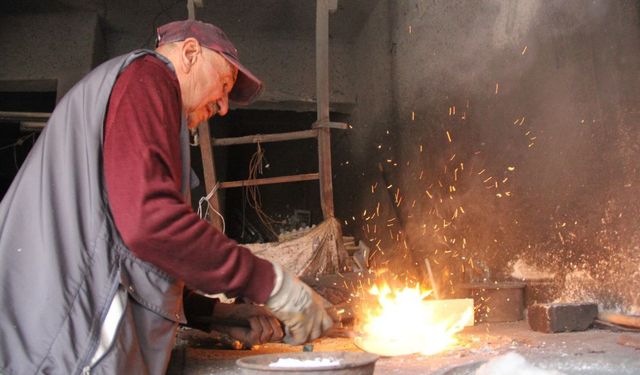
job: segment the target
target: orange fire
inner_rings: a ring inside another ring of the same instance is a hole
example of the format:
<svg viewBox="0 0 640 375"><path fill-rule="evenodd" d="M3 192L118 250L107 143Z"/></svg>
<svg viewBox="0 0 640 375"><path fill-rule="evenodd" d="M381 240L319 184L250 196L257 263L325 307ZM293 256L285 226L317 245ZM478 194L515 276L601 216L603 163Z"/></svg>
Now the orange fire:
<svg viewBox="0 0 640 375"><path fill-rule="evenodd" d="M455 336L473 316L473 309L469 308L457 314L453 314L441 305L439 300L424 300L431 294L431 290L422 290L419 285L393 290L386 284L380 287L376 286L372 287L369 293L377 298L377 302L370 307L365 307L364 315L359 330L360 335L354 339L356 345L365 351L386 356L404 355L418 353L426 355L432 355L453 346L458 342Z"/></svg>

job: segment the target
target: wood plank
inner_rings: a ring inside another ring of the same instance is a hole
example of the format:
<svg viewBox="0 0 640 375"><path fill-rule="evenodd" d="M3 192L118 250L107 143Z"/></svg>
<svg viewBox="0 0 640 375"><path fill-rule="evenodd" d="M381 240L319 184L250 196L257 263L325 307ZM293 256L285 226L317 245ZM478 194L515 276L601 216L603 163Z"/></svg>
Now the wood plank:
<svg viewBox="0 0 640 375"><path fill-rule="evenodd" d="M298 182L312 180L319 180L319 173L311 173L309 174L304 174L274 177L258 179L252 179L237 181L221 182L218 189L234 188L248 186L254 186L261 185L282 183L293 182Z"/></svg>
<svg viewBox="0 0 640 375"><path fill-rule="evenodd" d="M208 122L202 122L198 128L198 133L200 141L200 146L203 168L205 183L205 194L208 195L216 184L217 182L215 170L215 164L212 145L209 140L211 139L209 126ZM220 217L211 211L208 219L215 228L222 230L222 222ZM222 215L219 205L217 194L216 193L209 201L210 206Z"/></svg>
<svg viewBox="0 0 640 375"><path fill-rule="evenodd" d="M316 17L316 85L317 107L317 124L330 124L329 97L329 10L332 9L332 3L327 0L317 0ZM334 210L332 184L331 155L330 128L319 128L318 139L319 172L320 178L319 184L320 190L321 205L323 216L325 220L334 216Z"/></svg>
<svg viewBox="0 0 640 375"><path fill-rule="evenodd" d="M318 130L313 129L309 130L291 132L272 134L259 134L239 137L221 138L217 139L213 138L211 143L215 146L224 146L244 144L259 143L277 142L312 138L316 138L318 134Z"/></svg>

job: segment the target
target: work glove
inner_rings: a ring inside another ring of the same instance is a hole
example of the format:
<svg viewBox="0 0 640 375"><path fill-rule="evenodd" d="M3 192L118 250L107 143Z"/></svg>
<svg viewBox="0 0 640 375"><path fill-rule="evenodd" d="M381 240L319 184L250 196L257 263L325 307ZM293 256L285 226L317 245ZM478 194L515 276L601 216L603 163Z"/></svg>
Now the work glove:
<svg viewBox="0 0 640 375"><path fill-rule="evenodd" d="M271 342L278 342L283 339L284 333L280 321L273 315L266 308L248 303L235 304L219 303L215 305L213 313L213 323L210 328L216 331L228 334L231 337L242 342L246 347ZM216 320L221 323L225 322L227 324L216 324Z"/></svg>
<svg viewBox="0 0 640 375"><path fill-rule="evenodd" d="M285 333L284 342L293 345L299 345L319 337L326 331L333 326L334 322L325 309L331 306L329 302L324 299L296 277L285 270L280 265L273 263L276 276L275 286L265 305L274 315L285 324Z"/></svg>

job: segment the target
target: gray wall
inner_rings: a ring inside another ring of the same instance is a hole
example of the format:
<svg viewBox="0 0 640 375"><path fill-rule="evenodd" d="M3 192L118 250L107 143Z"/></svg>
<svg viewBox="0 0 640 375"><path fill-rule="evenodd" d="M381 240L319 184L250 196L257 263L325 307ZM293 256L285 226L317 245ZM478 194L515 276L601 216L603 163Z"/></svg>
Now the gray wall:
<svg viewBox="0 0 640 375"><path fill-rule="evenodd" d="M349 113L351 130L333 132L333 158L336 211L347 232L365 240L376 253L377 264L397 271L413 271L413 263L429 256L444 286L479 276L470 265L491 267L493 277L506 277L512 261L519 258L557 274L559 283L572 272L583 270L581 283L593 286L574 290L576 298L587 297L629 309L634 305L640 281L637 220L640 210L636 197L640 194L637 160L640 155L640 73L640 37L637 1L513 1L339 0L339 10L331 16L331 97L334 110ZM0 57L0 79L57 79L62 92L99 61L138 48L152 46L155 26L187 16L183 2L149 1L11 0L0 5L0 44L5 52ZM220 25L237 45L244 63L265 80L267 89L255 108L314 110L314 4L313 0L251 1L206 0L197 18Z"/></svg>
<svg viewBox="0 0 640 375"><path fill-rule="evenodd" d="M71 12L56 13L8 15L0 16L0 45L3 51L0 55L0 81L18 81L57 80L57 89L59 96L65 92L91 69L101 57L101 49L102 37L97 14L88 12Z"/></svg>
<svg viewBox="0 0 640 375"><path fill-rule="evenodd" d="M393 59L392 80L394 104L392 144L397 167L391 169L404 201L400 205L410 245L420 257L434 258L452 281L463 281L475 272L468 266L472 260L482 260L498 278L508 273L509 263L520 257L539 267L557 273L559 279L576 270L586 270L593 282L591 290L582 291L609 305L633 306L640 285L639 234L638 228L640 180L638 174L640 107L640 33L637 2L605 1L408 1L391 2Z"/></svg>

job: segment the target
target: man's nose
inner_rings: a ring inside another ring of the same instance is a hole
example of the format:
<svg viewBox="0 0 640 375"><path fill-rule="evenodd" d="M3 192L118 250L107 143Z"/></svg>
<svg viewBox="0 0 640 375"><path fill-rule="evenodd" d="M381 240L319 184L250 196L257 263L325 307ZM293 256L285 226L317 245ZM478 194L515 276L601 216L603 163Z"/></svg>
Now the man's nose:
<svg viewBox="0 0 640 375"><path fill-rule="evenodd" d="M223 116L227 114L228 110L228 96L224 95L222 98L217 101L218 111L218 115Z"/></svg>

